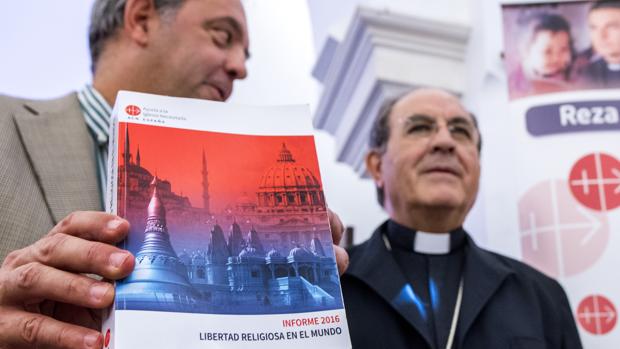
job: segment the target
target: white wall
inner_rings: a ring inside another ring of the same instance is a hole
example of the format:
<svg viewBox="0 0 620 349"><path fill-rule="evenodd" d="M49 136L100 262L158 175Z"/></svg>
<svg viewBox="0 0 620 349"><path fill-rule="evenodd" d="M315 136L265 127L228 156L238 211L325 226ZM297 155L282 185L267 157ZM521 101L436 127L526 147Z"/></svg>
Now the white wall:
<svg viewBox="0 0 620 349"><path fill-rule="evenodd" d="M81 86L90 80L89 59L87 39L87 28L92 0L75 1L71 0L37 1L33 0L0 1L0 46L2 50L0 57L0 93L19 96L43 98L58 96Z"/></svg>

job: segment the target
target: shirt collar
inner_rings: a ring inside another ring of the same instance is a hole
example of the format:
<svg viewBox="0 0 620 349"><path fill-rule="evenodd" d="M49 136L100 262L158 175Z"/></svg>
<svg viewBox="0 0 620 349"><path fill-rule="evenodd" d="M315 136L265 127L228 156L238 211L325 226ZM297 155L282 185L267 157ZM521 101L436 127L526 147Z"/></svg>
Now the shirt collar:
<svg viewBox="0 0 620 349"><path fill-rule="evenodd" d="M461 248L465 243L465 231L460 227L450 232L441 234L439 233L429 233L414 230L399 224L389 219L387 230L388 239L394 247L423 254L436 255L447 254Z"/></svg>
<svg viewBox="0 0 620 349"><path fill-rule="evenodd" d="M88 128L99 146L107 145L110 125L110 117L112 110L101 94L91 85L87 85L76 93Z"/></svg>
<svg viewBox="0 0 620 349"><path fill-rule="evenodd" d="M620 64L616 63L608 63L608 69L615 72L620 71Z"/></svg>

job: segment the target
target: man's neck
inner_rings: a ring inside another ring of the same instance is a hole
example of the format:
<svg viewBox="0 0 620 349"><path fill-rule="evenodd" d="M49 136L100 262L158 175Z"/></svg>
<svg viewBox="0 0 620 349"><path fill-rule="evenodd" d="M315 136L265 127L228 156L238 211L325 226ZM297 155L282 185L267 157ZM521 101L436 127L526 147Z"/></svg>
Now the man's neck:
<svg viewBox="0 0 620 349"><path fill-rule="evenodd" d="M433 207L431 208L418 208L410 209L406 212L399 214L395 212L390 213L390 218L396 222L404 226L417 231L422 231L430 233L447 233L463 225L463 223L467 212L453 208L441 208Z"/></svg>
<svg viewBox="0 0 620 349"><path fill-rule="evenodd" d="M126 42L117 41L109 43L117 46L104 49L97 63L95 71L93 75L93 87L100 93L110 106L114 105L118 91L123 90L142 92L147 92L144 81L148 81L148 75L155 73L147 69L150 66L146 60L141 58L137 52L126 47Z"/></svg>
<svg viewBox="0 0 620 349"><path fill-rule="evenodd" d="M93 79L93 87L97 90L110 106L113 106L115 101L116 95L118 93L118 89L115 89L107 88L105 84L101 84L101 82L95 79Z"/></svg>
<svg viewBox="0 0 620 349"><path fill-rule="evenodd" d="M465 240L465 232L461 227L444 233L439 233L435 232L431 233L412 229L402 225L391 219L387 222L386 234L383 238L389 251L393 246L405 250L427 255L439 255L451 253L462 246Z"/></svg>

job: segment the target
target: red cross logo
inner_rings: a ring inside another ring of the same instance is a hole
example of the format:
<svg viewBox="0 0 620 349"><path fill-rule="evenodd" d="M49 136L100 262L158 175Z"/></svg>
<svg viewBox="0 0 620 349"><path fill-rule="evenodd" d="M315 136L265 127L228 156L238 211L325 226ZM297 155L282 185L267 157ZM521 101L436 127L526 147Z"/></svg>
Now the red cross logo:
<svg viewBox="0 0 620 349"><path fill-rule="evenodd" d="M595 335L603 335L609 333L614 327L617 321L617 315L615 307L610 300L600 295L592 295L582 300L577 309L577 319L582 328L588 332Z"/></svg>
<svg viewBox="0 0 620 349"><path fill-rule="evenodd" d="M130 105L126 106L125 110L128 115L135 116L139 115L141 113L141 109L138 106L134 105Z"/></svg>
<svg viewBox="0 0 620 349"><path fill-rule="evenodd" d="M607 211L620 206L620 161L610 155L602 153L594 153L585 156L578 160L571 170L569 180L569 187L574 197L583 205L594 210L601 211Z"/></svg>
<svg viewBox="0 0 620 349"><path fill-rule="evenodd" d="M557 277L571 276L588 270L600 259L608 244L610 233L610 229L606 213L593 211L581 205L573 196L566 181L562 180L545 180L531 187L520 199L518 204L519 212L519 229L521 236L521 248L523 260L548 274Z"/></svg>

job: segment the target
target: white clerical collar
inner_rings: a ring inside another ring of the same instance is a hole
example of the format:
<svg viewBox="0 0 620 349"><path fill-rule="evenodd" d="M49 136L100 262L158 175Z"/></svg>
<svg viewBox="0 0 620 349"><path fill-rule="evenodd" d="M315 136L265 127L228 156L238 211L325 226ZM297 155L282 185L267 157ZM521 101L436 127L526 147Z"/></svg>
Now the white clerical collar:
<svg viewBox="0 0 620 349"><path fill-rule="evenodd" d="M414 251L418 253L431 254L446 254L450 252L450 233L430 233L419 231L417 231L415 235L414 245L413 247Z"/></svg>
<svg viewBox="0 0 620 349"><path fill-rule="evenodd" d="M609 63L608 65L608 69L612 71L620 71L620 64L616 63Z"/></svg>

